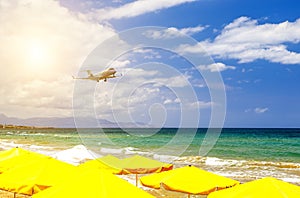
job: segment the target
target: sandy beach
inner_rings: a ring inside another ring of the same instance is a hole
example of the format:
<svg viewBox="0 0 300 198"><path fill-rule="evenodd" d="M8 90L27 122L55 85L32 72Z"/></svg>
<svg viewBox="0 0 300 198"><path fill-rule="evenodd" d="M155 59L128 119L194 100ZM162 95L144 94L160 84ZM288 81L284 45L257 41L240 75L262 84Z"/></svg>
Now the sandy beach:
<svg viewBox="0 0 300 198"><path fill-rule="evenodd" d="M139 183L138 187L142 189L155 197L160 198L183 198L187 197L187 194L178 192L169 191L162 188L160 189L154 189L146 187L144 187ZM0 190L0 198L14 198L14 193L2 190ZM135 175L122 175L124 176L119 176L122 178L130 183L131 183L134 181ZM15 198L31 198L31 196L21 194L17 194L16 193ZM190 196L191 198L195 197L200 198L204 198L208 196L202 195L192 195Z"/></svg>
<svg viewBox="0 0 300 198"><path fill-rule="evenodd" d="M157 190L157 189L144 188L145 191L154 196L158 198L183 198L187 197L187 194L182 193L178 192L166 191L168 190L161 189ZM14 198L14 193L2 190L0 190L0 198ZM15 198L31 198L31 196L24 195L20 194L16 194ZM192 197L203 198L207 196L199 195L192 195L189 197L194 198Z"/></svg>
<svg viewBox="0 0 300 198"><path fill-rule="evenodd" d="M3 198L14 198L14 193L2 190L0 190L0 197ZM15 198L29 198L32 196L23 195L19 194L17 194L16 193Z"/></svg>
<svg viewBox="0 0 300 198"><path fill-rule="evenodd" d="M138 187L147 192L155 197L160 198L186 198L188 194L173 191L165 190L164 188L158 189L154 189L142 186L140 182L138 183ZM133 185L135 185L135 176L134 174L131 174L127 175L119 175L117 176L132 184ZM2 190L0 190L0 198L14 198L14 193ZM240 179L242 178L233 178L231 179L235 179L241 182L242 183L244 183L255 180L254 178L251 179L250 177L246 180L244 177L242 181ZM15 197L16 198L31 198L31 196L24 195L20 194L16 194ZM207 195L190 195L191 198L203 198L207 197ZM146 175L148 174L141 174L140 173L139 178ZM178 168L181 166L178 166L174 168Z"/></svg>
<svg viewBox="0 0 300 198"><path fill-rule="evenodd" d="M267 176L276 178L300 186L300 169L299 159L297 154L299 131L294 129L288 133L284 130L273 130L269 131L261 130L257 132L253 131L236 129L228 131L223 133L223 138L221 138L210 155L215 154L218 156L201 156L197 155L197 144L203 139L203 134L200 130L196 135L195 140L187 150L189 156L181 156L159 155L145 146L150 138L145 138L130 137L125 133L117 129L107 134L109 137L120 144L124 141L130 142L130 138L135 140L135 147L129 147L115 148L104 145L98 146L97 140L94 144L84 145L78 141L78 134L72 129L51 129L43 130L37 129L33 131L23 130L1 130L0 133L1 140L0 147L2 151L11 149L16 147L43 154L76 166L94 158L103 157L108 155L112 155L121 159L131 156L138 155L144 156L162 162L170 162L174 165L174 169L189 165L244 183L262 178ZM143 186L139 183L138 187L159 198L165 197L170 198L174 198L187 197L187 194L176 192L168 191L164 189L152 189ZM153 142L160 146L160 142L169 140L175 133L170 129L166 129L162 133L151 137ZM119 175L118 176L135 186L135 174ZM15 196L12 192L0 191L0 198L11 198ZM100 138L97 133L89 133L84 137L88 139L99 140ZM284 152L280 153L278 150L288 148L296 153L290 152ZM275 147L277 140L284 140L281 146ZM17 194L16 198L26 198L31 196ZM207 196L193 195L190 197L205 197ZM257 150L259 143L263 145ZM137 176L140 178L145 175L141 174ZM267 157L262 155L267 152ZM259 134L259 142L257 137ZM275 134L270 137L274 132Z"/></svg>
<svg viewBox="0 0 300 198"><path fill-rule="evenodd" d="M150 190L145 190L149 193L154 196L158 198L183 198L187 197L187 195L183 193L176 192L172 192L164 190L156 190L148 189ZM13 198L14 196L14 194L13 193L1 190L0 191L0 197L3 198ZM31 196L22 195L20 194L16 194L15 198L30 198ZM203 196L197 195L197 196L192 195L189 197L194 198L192 197L203 198L207 196Z"/></svg>

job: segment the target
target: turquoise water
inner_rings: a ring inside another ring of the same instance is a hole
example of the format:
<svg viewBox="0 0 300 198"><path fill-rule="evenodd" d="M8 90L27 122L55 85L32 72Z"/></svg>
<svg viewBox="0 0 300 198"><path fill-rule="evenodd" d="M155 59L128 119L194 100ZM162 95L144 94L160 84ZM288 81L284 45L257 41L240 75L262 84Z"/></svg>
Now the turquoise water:
<svg viewBox="0 0 300 198"><path fill-rule="evenodd" d="M176 129L126 129L127 131L119 129L80 129L78 133L76 129L50 129L18 130L3 130L0 131L0 138L14 141L19 144L46 145L57 148L63 148L83 144L87 147L97 152L101 149L106 148L120 149L125 148L129 148L143 152L147 152L162 153L167 155L178 154L182 156L195 156L199 155L199 151L206 133L206 129L184 129L180 132ZM300 129L223 129L221 134L207 156L228 159L238 159L283 162L300 162ZM177 134L182 133L182 135Z"/></svg>
<svg viewBox="0 0 300 198"><path fill-rule="evenodd" d="M137 154L174 164L180 166L191 164L212 172L238 180L242 182L270 176L289 182L300 185L300 129L223 129L221 134L215 133L209 134L214 139L205 139L206 135L206 129L128 129L123 130L119 129L48 129L18 130L0 129L0 150L6 150L17 146L25 149L34 151L53 156L63 151L83 145L90 150L100 156L111 154L121 158L127 156ZM69 156L78 154L75 152L65 155L60 160L68 162ZM205 156L200 154L200 149L206 148L209 152ZM82 161L77 161L75 156L75 163L81 163Z"/></svg>

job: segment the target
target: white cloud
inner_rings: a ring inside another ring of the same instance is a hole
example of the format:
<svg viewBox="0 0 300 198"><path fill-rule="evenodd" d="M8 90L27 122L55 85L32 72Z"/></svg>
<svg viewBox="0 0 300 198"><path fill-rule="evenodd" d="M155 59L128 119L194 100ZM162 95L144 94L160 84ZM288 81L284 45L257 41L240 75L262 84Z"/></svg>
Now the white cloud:
<svg viewBox="0 0 300 198"><path fill-rule="evenodd" d="M201 70L210 70L212 72L221 72L229 69L233 70L237 67L232 66L228 66L223 63L217 62L219 63L213 63L209 65L201 65L197 67Z"/></svg>
<svg viewBox="0 0 300 198"><path fill-rule="evenodd" d="M189 102L188 107L192 109L196 109L201 108L199 109L207 108L211 108L213 104L212 102L198 101L196 102L190 103Z"/></svg>
<svg viewBox="0 0 300 198"><path fill-rule="evenodd" d="M187 35L191 35L202 31L207 27L201 26L197 26L195 27L191 27L180 29L173 27L168 28L160 31L158 30L149 31L145 33L145 36L149 38L156 39L169 39L173 38L182 37Z"/></svg>
<svg viewBox="0 0 300 198"><path fill-rule="evenodd" d="M247 109L243 112L248 113L252 111L253 110L249 108L250 109Z"/></svg>
<svg viewBox="0 0 300 198"><path fill-rule="evenodd" d="M52 116L72 116L73 81L71 76L75 75L86 56L100 43L114 34L114 30L110 26L106 26L90 20L90 15L72 12L60 5L58 1L46 0L41 1L29 0L18 0L14 1L0 1L1 5L0 20L1 24L0 39L0 64L4 67L1 68L0 89L1 96L0 107L8 116L32 117L39 116L43 117ZM101 82L95 90L95 106L99 114L105 118L112 118L112 109L124 113L132 109L139 110L142 105L154 102L161 104L169 100L176 104L180 102L175 96L161 90L158 84L170 88L169 93L177 88L185 88L190 85L188 81L189 76L176 73L167 73L156 70L146 70L138 68L126 68L133 62L129 59L120 59L112 62L113 67L123 68L124 77L109 80L107 83ZM138 1L127 4L113 11L108 11L112 18L116 18L113 13L120 13L120 17L129 17L181 4L193 0L177 0L172 2L168 1ZM179 30L191 34L202 30L201 26ZM153 83L153 87L134 92L134 90L147 83ZM90 80L85 83L95 83ZM91 91L83 89L84 93ZM125 10L130 7L134 10ZM140 6L144 9L139 10ZM140 112L145 110L141 108Z"/></svg>
<svg viewBox="0 0 300 198"><path fill-rule="evenodd" d="M155 30L153 30L145 32L145 36L149 38L156 39L167 39L174 38L182 36L182 34L177 30L179 29L175 28L171 27L172 28L168 28L161 31Z"/></svg>
<svg viewBox="0 0 300 198"><path fill-rule="evenodd" d="M258 108L251 109L253 108L249 108L245 110L245 113L253 112L259 114L265 113L265 112L269 111L269 108L265 107L267 108L256 107Z"/></svg>
<svg viewBox="0 0 300 198"><path fill-rule="evenodd" d="M242 73L253 72L254 70L250 68L250 69L243 68L241 71Z"/></svg>
<svg viewBox="0 0 300 198"><path fill-rule="evenodd" d="M196 0L171 0L173 1L167 0L136 0L138 1L131 2L121 6L117 8L106 8L98 10L94 13L95 17L99 20L102 20L117 19L134 17L151 12L157 11L163 9L169 8L175 6L185 3L192 2Z"/></svg>
<svg viewBox="0 0 300 198"><path fill-rule="evenodd" d="M276 24L259 24L258 21L247 17L241 17L224 27L221 33L212 41L209 40L203 41L194 46L181 46L180 51L192 53L201 53L205 52L218 58L238 59L240 63L252 62L258 59L263 59L272 62L287 64L300 64L300 55L299 53L288 50L288 43L300 43L300 18L294 22L288 22L288 21Z"/></svg>
<svg viewBox="0 0 300 198"><path fill-rule="evenodd" d="M166 105L166 104L170 105L171 104L176 104L180 103L180 99L178 98L176 98L173 100L169 98L167 98L167 99L162 103Z"/></svg>
<svg viewBox="0 0 300 198"><path fill-rule="evenodd" d="M113 61L110 65L110 67L111 67L123 68L127 66L132 62L130 60L117 60Z"/></svg>
<svg viewBox="0 0 300 198"><path fill-rule="evenodd" d="M181 100L178 98L177 98L173 101L176 103L181 103Z"/></svg>
<svg viewBox="0 0 300 198"><path fill-rule="evenodd" d="M12 116L25 117L23 118L29 117L40 116L44 117L53 116L61 117L62 116L71 116L72 102L73 80L70 78L61 78L51 82L43 80L35 80L24 82L17 82L12 84L8 86L1 86L1 89L4 94L1 99L0 105L2 109L5 109L4 113Z"/></svg>
<svg viewBox="0 0 300 198"><path fill-rule="evenodd" d="M162 84L168 87L175 88L181 88L189 86L193 86L189 83L188 79L191 77L187 75L176 75L174 76L162 78L155 78L154 77L153 82L157 82L158 85Z"/></svg>
<svg viewBox="0 0 300 198"><path fill-rule="evenodd" d="M167 111L177 111L180 115L180 108L186 108L194 111L197 106L193 108L189 105L192 99L191 93L188 82L186 78L189 77L171 71L167 72L161 71L159 67L151 70L147 66L144 68L125 68L122 77L114 79L105 83L99 83L95 91L95 110L97 115L101 115L101 117L112 121L123 122L132 122L131 118L136 122L140 122L149 123L149 115L146 113L151 109L150 107L155 104L159 104ZM203 103L199 103L201 107L206 105ZM184 97L187 93L190 97ZM180 106L181 102L185 105Z"/></svg>
<svg viewBox="0 0 300 198"><path fill-rule="evenodd" d="M191 35L202 31L206 28L208 27L206 26L198 26L194 27L191 27L180 29L178 31L183 34Z"/></svg>
<svg viewBox="0 0 300 198"><path fill-rule="evenodd" d="M258 114L264 113L268 111L270 109L266 108L260 108L258 107L254 109L254 112Z"/></svg>
<svg viewBox="0 0 300 198"><path fill-rule="evenodd" d="M58 1L46 0L41 1L29 0L22 0L8 1L1 1L0 21L1 25L0 38L0 59L1 69L0 88L2 95L0 106L1 109L5 109L5 113L12 116L31 117L38 115L47 116L55 116L72 115L72 96L73 82L71 75L76 73L80 65L91 50L104 40L114 34L114 30L109 27L100 24L96 22L89 21L87 16L83 14L74 13L61 6ZM21 110L19 109L26 109L26 111Z"/></svg>
<svg viewBox="0 0 300 198"><path fill-rule="evenodd" d="M166 99L163 103L164 104L172 104L174 102L170 99Z"/></svg>
<svg viewBox="0 0 300 198"><path fill-rule="evenodd" d="M153 49L147 48L136 48L138 49L134 49L133 52L134 53L146 54L147 53L153 53L154 52Z"/></svg>
<svg viewBox="0 0 300 198"><path fill-rule="evenodd" d="M258 24L258 21L247 17L240 17L225 27L221 34L214 40L218 41L222 41L224 43L253 43L263 45L273 45L280 44L284 42L288 42L297 43L300 41L299 30L300 20L296 20L295 22L290 22L286 21L278 24Z"/></svg>

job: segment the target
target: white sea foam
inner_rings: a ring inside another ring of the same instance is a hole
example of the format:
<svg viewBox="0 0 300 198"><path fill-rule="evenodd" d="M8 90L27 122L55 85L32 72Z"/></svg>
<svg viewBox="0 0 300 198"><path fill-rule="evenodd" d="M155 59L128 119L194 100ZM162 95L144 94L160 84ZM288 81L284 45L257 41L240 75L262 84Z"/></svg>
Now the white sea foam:
<svg viewBox="0 0 300 198"><path fill-rule="evenodd" d="M300 184L300 177L299 176L296 178L289 178L291 177L285 178L277 178L283 180L284 181L292 183L296 183Z"/></svg>
<svg viewBox="0 0 300 198"><path fill-rule="evenodd" d="M9 140L1 140L0 144L0 148L3 150L7 150L18 147L21 148L32 151L40 153L46 155L50 156L51 155L56 151L53 147L47 146L36 145L28 144L23 144L17 143L13 141Z"/></svg>
<svg viewBox="0 0 300 198"><path fill-rule="evenodd" d="M280 179L284 181L300 185L300 171L299 173L300 163L280 162L272 162L248 160L240 160L226 159L211 157L192 156L180 157L156 154L156 153L132 147L122 148L107 148L103 147L98 150L101 155L111 154L120 157L137 154L152 158L164 162L170 163L174 162L176 167L191 164L220 175L236 179L243 182L270 176ZM30 142L26 142L26 140L20 139L20 141L8 139L2 139L0 142L0 148L6 150L16 147L18 147L48 155L72 164L77 164L89 159L93 159L101 156L90 151L81 145L76 146L72 148L68 148L67 146L63 146L35 145L31 145ZM130 177L125 178L135 185L135 178Z"/></svg>
<svg viewBox="0 0 300 198"><path fill-rule="evenodd" d="M226 160L218 158L212 157L207 157L205 163L206 165L215 166L226 166L224 165L228 166L241 164L241 161L237 160Z"/></svg>
<svg viewBox="0 0 300 198"><path fill-rule="evenodd" d="M55 137L66 138L71 137L71 135L65 134L54 134Z"/></svg>
<svg viewBox="0 0 300 198"><path fill-rule="evenodd" d="M126 155L135 154L137 151L137 149L133 147L126 147L125 149L124 147L124 152Z"/></svg>
<svg viewBox="0 0 300 198"><path fill-rule="evenodd" d="M100 153L107 154L123 154L124 153L124 149L120 149L108 148L100 148Z"/></svg>
<svg viewBox="0 0 300 198"><path fill-rule="evenodd" d="M12 135L15 133L9 131L5 134Z"/></svg>
<svg viewBox="0 0 300 198"><path fill-rule="evenodd" d="M35 145L31 145L30 144L29 149L39 150L43 149L42 150L52 149L52 147L46 146Z"/></svg>
<svg viewBox="0 0 300 198"><path fill-rule="evenodd" d="M139 155L148 156L152 156L152 153L143 151L135 150L126 150L125 148L124 153L126 155Z"/></svg>
<svg viewBox="0 0 300 198"><path fill-rule="evenodd" d="M232 178L243 182L257 179L262 178L268 176L277 178L282 180L300 185L300 169L299 163L285 162L272 162L262 161L244 160L240 160L224 159L213 157L189 156L180 157L175 161L176 165L184 165L191 164L223 176Z"/></svg>
<svg viewBox="0 0 300 198"><path fill-rule="evenodd" d="M169 163L170 163L177 159L179 157L168 155L162 155L154 154L153 157L154 159L162 162Z"/></svg>
<svg viewBox="0 0 300 198"><path fill-rule="evenodd" d="M23 132L18 135L25 136L46 136L46 134L40 133L31 133Z"/></svg>
<svg viewBox="0 0 300 198"><path fill-rule="evenodd" d="M85 146L81 145L77 145L70 149L68 149L58 152L51 156L54 157L56 159L69 163L75 165L77 165L85 161L94 159L99 157L101 156L97 154L92 151L88 150Z"/></svg>
<svg viewBox="0 0 300 198"><path fill-rule="evenodd" d="M7 140L1 140L0 145L0 147L4 149L5 150L17 147L22 147L23 145L24 144L20 144L13 142L15 141Z"/></svg>

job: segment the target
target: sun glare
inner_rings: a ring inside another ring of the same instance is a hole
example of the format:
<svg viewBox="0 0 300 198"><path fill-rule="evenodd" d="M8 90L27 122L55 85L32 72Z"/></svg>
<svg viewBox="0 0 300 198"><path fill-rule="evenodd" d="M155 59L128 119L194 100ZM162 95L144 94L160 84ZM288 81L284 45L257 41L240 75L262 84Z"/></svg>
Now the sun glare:
<svg viewBox="0 0 300 198"><path fill-rule="evenodd" d="M27 53L29 62L28 62L30 67L31 67L34 69L43 69L47 64L48 66L49 56L47 49L47 46L41 42L36 41L32 41L28 44Z"/></svg>

